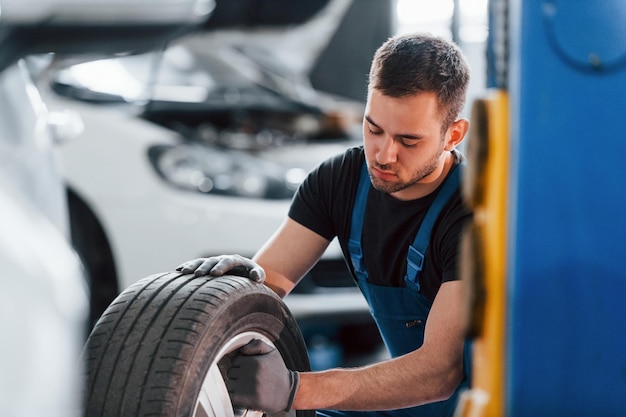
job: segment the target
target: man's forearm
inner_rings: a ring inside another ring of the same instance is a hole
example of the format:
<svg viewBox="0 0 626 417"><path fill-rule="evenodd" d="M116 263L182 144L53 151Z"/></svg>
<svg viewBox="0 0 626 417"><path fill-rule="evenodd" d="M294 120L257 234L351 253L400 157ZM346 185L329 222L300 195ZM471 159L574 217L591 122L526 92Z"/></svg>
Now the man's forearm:
<svg viewBox="0 0 626 417"><path fill-rule="evenodd" d="M462 375L461 361L450 366L440 363L422 364L418 365L420 352L414 352L407 356L360 368L346 369L335 369L326 371L301 373L299 386L293 405L293 409L383 410L415 406L448 398L461 381Z"/></svg>

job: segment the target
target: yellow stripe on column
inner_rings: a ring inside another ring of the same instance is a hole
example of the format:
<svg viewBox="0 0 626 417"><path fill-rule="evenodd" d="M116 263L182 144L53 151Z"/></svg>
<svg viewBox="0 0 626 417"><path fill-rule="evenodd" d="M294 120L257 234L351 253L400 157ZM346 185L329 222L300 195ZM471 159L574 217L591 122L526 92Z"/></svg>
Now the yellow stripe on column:
<svg viewBox="0 0 626 417"><path fill-rule="evenodd" d="M474 220L471 231L473 238L464 239L464 245L474 246L469 250L464 250L461 264L463 280L467 277L471 281L472 297L469 301L470 331L474 337L472 364L472 387L462 395L457 411L458 417L504 417L504 381L505 342L507 233L507 211L509 154L508 97L504 91L495 90L473 104L467 154L469 172L463 186L465 198L474 209Z"/></svg>

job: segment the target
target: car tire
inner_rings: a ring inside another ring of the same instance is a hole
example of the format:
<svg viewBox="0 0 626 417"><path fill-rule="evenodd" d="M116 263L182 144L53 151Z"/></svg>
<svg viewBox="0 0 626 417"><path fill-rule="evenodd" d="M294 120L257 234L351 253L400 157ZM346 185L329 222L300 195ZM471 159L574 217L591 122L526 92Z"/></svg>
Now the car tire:
<svg viewBox="0 0 626 417"><path fill-rule="evenodd" d="M84 347L83 358L86 374L86 386L84 399L85 417L130 416L202 416L209 417L262 416L262 413L250 410L233 410L220 370L226 366L231 353L253 339L261 339L277 348L282 355L288 368L301 371L310 369L305 343L295 320L281 299L265 286L239 276L227 276L216 278L199 278L178 273L163 273L144 278L121 293L105 311L97 322ZM282 416L315 417L315 410L276 414Z"/></svg>

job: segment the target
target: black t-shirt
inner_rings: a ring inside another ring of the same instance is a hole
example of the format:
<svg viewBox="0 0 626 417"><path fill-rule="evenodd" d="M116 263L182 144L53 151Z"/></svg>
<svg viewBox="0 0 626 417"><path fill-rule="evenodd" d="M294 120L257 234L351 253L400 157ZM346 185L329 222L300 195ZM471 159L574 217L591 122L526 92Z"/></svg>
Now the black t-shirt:
<svg viewBox="0 0 626 417"><path fill-rule="evenodd" d="M361 242L365 267L368 273L369 282L376 285L404 287L408 247L412 243L429 207L435 199L436 192L415 200L401 201L370 186L367 202ZM312 171L298 189L289 211L290 218L329 240L337 236L345 258L349 260L348 243L352 211L364 154L362 147L354 147L341 154L327 160ZM446 204L434 225L429 246L425 255L424 269L419 273L423 294L432 301L442 282L459 279L457 271L460 235L465 222L471 215L458 190ZM455 153L457 164L463 158L459 153ZM348 261L348 266L354 278L353 265Z"/></svg>

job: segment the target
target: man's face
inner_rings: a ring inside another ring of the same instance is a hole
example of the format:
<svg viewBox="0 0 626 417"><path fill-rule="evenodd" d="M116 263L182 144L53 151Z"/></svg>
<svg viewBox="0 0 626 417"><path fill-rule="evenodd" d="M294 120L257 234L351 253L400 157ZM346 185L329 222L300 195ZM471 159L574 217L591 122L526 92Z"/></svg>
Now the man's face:
<svg viewBox="0 0 626 417"><path fill-rule="evenodd" d="M372 89L369 93L363 124L364 146L370 177L375 188L402 200L407 200L420 197L431 191L429 185L438 180L442 174L446 157L445 149L447 133L442 135L442 117L440 113L436 93L426 92L400 98L386 96L376 89Z"/></svg>

